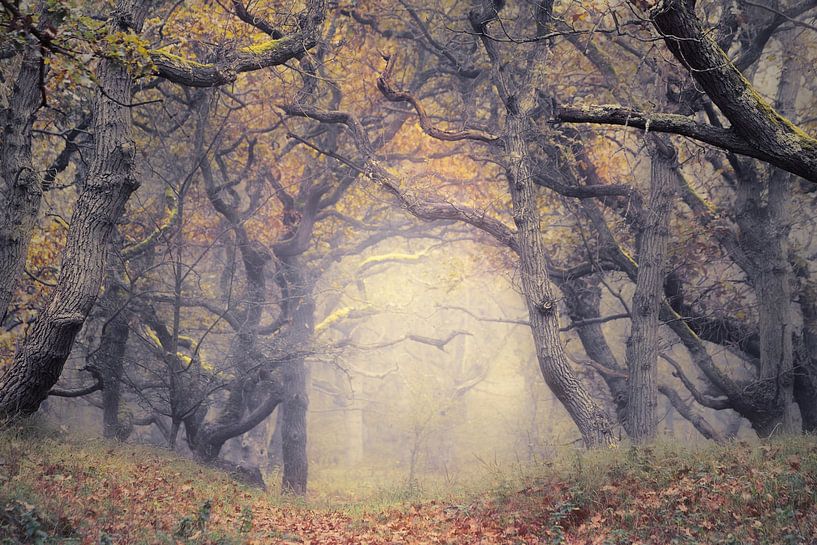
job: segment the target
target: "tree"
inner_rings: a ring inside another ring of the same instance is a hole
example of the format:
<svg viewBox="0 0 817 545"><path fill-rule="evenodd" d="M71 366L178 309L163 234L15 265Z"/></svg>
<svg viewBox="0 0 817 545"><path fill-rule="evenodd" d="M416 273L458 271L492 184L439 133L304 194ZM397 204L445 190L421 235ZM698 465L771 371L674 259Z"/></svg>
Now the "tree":
<svg viewBox="0 0 817 545"><path fill-rule="evenodd" d="M95 150L91 168L73 215L56 292L50 304L37 319L27 340L18 351L14 361L0 379L0 413L10 415L34 413L58 379L75 337L95 302L101 282L113 225L121 215L128 198L137 185L134 170L135 150L130 109L135 66L110 53L100 60L96 72L98 87L94 111ZM315 32L323 17L323 3L316 1L309 4L299 24L299 31L282 39L273 39L262 46L239 50L234 61L210 65L190 62L166 52L147 52L156 74L178 83L213 86L234 80L237 73L284 63L314 45ZM146 3L135 4L126 2L118 4L108 24L108 33L129 47L129 36L138 36L150 5ZM8 221L25 225L37 211L36 206L27 206ZM24 259L24 252L16 250L14 260ZM19 263L14 263L9 272L19 269ZM25 171L25 164L17 167L18 172ZM25 127L31 121L24 115ZM23 240L31 233L21 232Z"/></svg>
<svg viewBox="0 0 817 545"><path fill-rule="evenodd" d="M107 249L113 226L120 215L130 194L137 186L133 170L135 152L128 104L131 99L133 78L126 64L115 58L102 58L96 73L100 88L96 96L94 125L95 139L94 159L71 221L58 285L51 301L32 327L26 341L18 351L12 364L0 378L0 412L7 415L34 413L59 377L74 340L95 301L107 259ZM123 1L117 3L117 8L108 23L110 32L140 32L149 5Z"/></svg>
<svg viewBox="0 0 817 545"><path fill-rule="evenodd" d="M745 153L808 177L804 166L783 166L781 162L768 156L714 143L730 152L728 168L711 158L713 166L723 169L724 182L736 187L736 210L716 212L681 178L682 196L702 226L712 224L714 217L733 216L739 233L734 237L727 226L717 229L714 236L751 283L758 302L757 334L750 331L755 327L738 319L714 320L693 317L697 312L683 302L684 296L676 275L666 294L672 310L667 317L676 312L686 318L690 333L674 327L708 377L729 400L712 401L696 392L696 398L708 406L719 408L732 407L749 419L760 434L767 435L778 429L793 430L792 385L798 376L809 386L808 364L802 364L802 373L793 373L793 332L790 328L795 319L790 301L791 267L787 257L787 203L791 189L787 175L776 168L765 174L764 169L736 155ZM795 115L793 107L796 99L797 77L786 67L779 73L776 110L770 106L739 71L753 66L780 27L782 19L793 20L813 7L809 2L792 5L786 13L761 11L763 17L753 13L751 20L760 30L754 40L741 42L736 63L718 61L717 68L713 64L715 57L723 59L733 37L725 33L717 43L705 32L694 14L694 3L671 2L657 7L651 12L653 21L673 53L684 65L707 95L702 97L693 91L677 94L675 98L686 97L685 107L695 111L705 111L711 125L703 125L677 114L661 114L655 117L627 114L628 109L591 107L556 111L555 119L624 124L690 136L681 125L692 122L694 138L711 143L702 133L714 128L723 133L759 136L754 148L786 153L784 142L770 140L769 127L776 123L789 128L778 132L778 137L790 129L806 142L809 137L780 114ZM756 379L749 384L734 384L704 355L705 349L696 336L708 341L738 345L746 360L759 359ZM710 99L733 126L723 130L719 113L706 102ZM792 45L785 32L777 40L786 50ZM808 416L807 401L803 395L801 413ZM799 156L803 163L808 161L807 152ZM612 120L622 113L629 119ZM756 121L762 108L764 121ZM723 19L729 18L728 11L723 11ZM737 97L742 92L747 101Z"/></svg>

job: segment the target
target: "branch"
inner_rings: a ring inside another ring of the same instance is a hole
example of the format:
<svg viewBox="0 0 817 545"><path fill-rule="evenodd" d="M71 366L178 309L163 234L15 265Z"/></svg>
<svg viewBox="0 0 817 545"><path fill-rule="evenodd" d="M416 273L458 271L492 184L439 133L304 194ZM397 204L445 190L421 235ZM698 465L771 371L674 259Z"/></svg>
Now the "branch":
<svg viewBox="0 0 817 545"><path fill-rule="evenodd" d="M438 305L438 308L454 310L458 310L467 314L479 321L510 324L513 325L519 325L530 326L530 322L523 319L490 318L477 315L470 310L464 307L445 305Z"/></svg>
<svg viewBox="0 0 817 545"><path fill-rule="evenodd" d="M724 438L722 434L715 430L710 423L687 403L683 400L676 390L665 384L659 384L657 388L670 402L680 415L688 421L707 439L719 442L723 442Z"/></svg>
<svg viewBox="0 0 817 545"><path fill-rule="evenodd" d="M242 325L236 316L217 302L210 301L202 298L195 298L183 297L177 302L184 307L197 307L205 309L211 313L224 319L235 329L239 329ZM148 293L142 297L151 301L165 303L175 304L177 300L175 296L164 294L155 294Z"/></svg>
<svg viewBox="0 0 817 545"><path fill-rule="evenodd" d="M243 434L249 431L266 419L283 399L283 393L273 390L268 393L266 398L257 406L240 420L229 424L225 424L206 427L203 431L204 441L210 444L220 444L232 438Z"/></svg>
<svg viewBox="0 0 817 545"><path fill-rule="evenodd" d="M82 388L70 389L52 388L47 395L57 397L74 398L88 395L96 391L102 390L104 385L101 373L95 367L87 366L80 369L82 370L90 372L93 376L95 380L94 384Z"/></svg>
<svg viewBox="0 0 817 545"><path fill-rule="evenodd" d="M263 68L282 65L291 59L299 57L317 44L320 27L324 19L324 0L309 0L306 10L299 17L301 23L299 32L277 39L273 38L260 44L241 48L226 55L213 63L202 63L186 59L162 50L153 50L149 52L155 74L177 84L195 87L214 87L234 82L240 73L254 71Z"/></svg>
<svg viewBox="0 0 817 545"><path fill-rule="evenodd" d="M776 10L774 8L746 0L741 0L742 3L769 11L776 15L769 24L755 33L755 37L747 50L743 52L735 61L735 65L738 70L744 71L755 63L760 57L766 45L773 35L784 23L788 21L801 26L803 24L795 18L816 7L817 7L817 0L806 0L784 12ZM814 28L810 25L805 25L809 28Z"/></svg>
<svg viewBox="0 0 817 545"><path fill-rule="evenodd" d="M777 111L752 85L703 27L694 12L694 3L687 0L665 0L651 10L653 23L663 37L666 45L679 62L685 66L690 74L731 123L731 132L757 148L757 153L749 154L733 150L739 153L761 159L817 184L817 140L806 133Z"/></svg>
<svg viewBox="0 0 817 545"><path fill-rule="evenodd" d="M232 4L236 15L239 19L269 35L272 39L279 39L283 37L283 34L279 31L270 23L263 18L249 12L243 1L239 0L232 0Z"/></svg>
<svg viewBox="0 0 817 545"><path fill-rule="evenodd" d="M659 356L671 365L675 370L673 375L681 380L684 385L698 403L709 408L720 410L731 408L731 402L726 398L713 398L702 394L685 374L679 362L662 352Z"/></svg>
<svg viewBox="0 0 817 545"><path fill-rule="evenodd" d="M540 173L534 173L533 180L536 184L549 189L565 197L584 198L599 198L615 196L619 196L630 197L634 192L631 186L623 184L598 184L582 186L571 186L557 182L553 177L543 175Z"/></svg>
<svg viewBox="0 0 817 545"><path fill-rule="evenodd" d="M601 105L577 108L571 107L558 107L554 113L554 122L608 124L636 128L651 131L682 135L714 146L725 150L770 162L774 162L774 156L764 152L748 141L739 136L732 130L697 122L690 118L679 114L653 113L652 114L614 105Z"/></svg>
<svg viewBox="0 0 817 545"><path fill-rule="evenodd" d="M66 143L64 148L47 169L43 179L43 189L50 188L59 173L65 170L68 166L71 158L80 148L82 137L88 134L87 131L92 121L92 115L86 115L81 120L77 126L67 132L64 137Z"/></svg>
<svg viewBox="0 0 817 545"><path fill-rule="evenodd" d="M409 340L419 343L433 346L442 351L445 351L445 346L458 336L462 335L473 336L470 332L458 330L451 333L445 339L440 339L411 334L405 335L396 339L368 345L359 345L354 343L349 340L339 342L335 347L340 348L349 346L361 350L376 350L393 346Z"/></svg>
<svg viewBox="0 0 817 545"><path fill-rule="evenodd" d="M386 371L381 373L375 373L364 371L357 369L349 367L347 372L356 374L362 376L366 378L377 379L383 379L390 375L399 371L399 365L395 363L393 367Z"/></svg>
<svg viewBox="0 0 817 545"><path fill-rule="evenodd" d="M473 336L470 332L458 330L451 333L444 339L438 339L427 337L411 334L406 336L406 340L411 340L415 342L428 345L433 346L442 351L445 351L445 346L458 336L462 335L465 336Z"/></svg>
<svg viewBox="0 0 817 545"><path fill-rule="evenodd" d="M391 80L395 56L383 56L387 62L386 68L377 80L377 87L389 102L409 102L417 113L420 125L424 132L433 138L445 141L473 140L488 143L496 142L499 137L488 132L476 129L466 129L459 131L451 131L437 128L432 125L427 113L419 100L409 93L396 88Z"/></svg>
<svg viewBox="0 0 817 545"><path fill-rule="evenodd" d="M586 326L605 323L611 321L630 318L630 313L620 313L607 316L574 321L568 326L561 327L558 331L563 332L576 328L584 327Z"/></svg>
<svg viewBox="0 0 817 545"><path fill-rule="evenodd" d="M607 367L591 359L582 359L568 352L565 352L568 358L577 364L589 366L595 369L604 376L628 379L629 375L627 372Z"/></svg>
<svg viewBox="0 0 817 545"><path fill-rule="evenodd" d="M151 424L155 424L166 441L170 438L170 431L165 423L161 419L160 415L155 412L151 413L151 414L141 418L135 418L130 422L136 426L150 426Z"/></svg>
<svg viewBox="0 0 817 545"><path fill-rule="evenodd" d="M518 247L515 232L500 221L487 215L487 212L441 200L437 201L422 200L401 190L399 180L382 166L375 157L372 146L361 123L353 116L345 112L313 109L300 105L282 105L282 110L289 115L307 118L326 123L337 123L345 125L350 132L358 149L365 159L365 165L358 165L333 152L324 150L304 140L300 139L304 144L321 153L338 160L364 174L370 179L380 184L383 189L395 196L405 209L417 218L428 220L455 220L469 224L489 234L501 244L518 253Z"/></svg>
<svg viewBox="0 0 817 545"><path fill-rule="evenodd" d="M159 241L161 237L175 226L178 219L178 199L172 187L168 187L165 191L165 197L166 203L165 207L167 212L164 221L159 225L146 237L140 241L127 246L120 251L122 259L126 261L138 256L149 250Z"/></svg>
<svg viewBox="0 0 817 545"><path fill-rule="evenodd" d="M488 377L489 367L486 365L479 367L475 375L470 378L457 383L454 387L454 396L463 396L468 392L484 381Z"/></svg>

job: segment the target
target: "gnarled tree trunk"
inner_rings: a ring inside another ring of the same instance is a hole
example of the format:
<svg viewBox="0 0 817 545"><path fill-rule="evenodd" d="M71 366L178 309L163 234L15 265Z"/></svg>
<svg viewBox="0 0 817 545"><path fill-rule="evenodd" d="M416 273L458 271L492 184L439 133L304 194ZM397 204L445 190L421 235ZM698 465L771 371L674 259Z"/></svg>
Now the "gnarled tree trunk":
<svg viewBox="0 0 817 545"><path fill-rule="evenodd" d="M525 131L525 121L518 112L510 111L507 119L506 169L513 208L513 218L518 230L517 235L521 265L521 285L526 302L540 368L546 383L568 412L578 427L586 445L592 447L608 445L613 443L612 427L606 412L595 402L569 365L559 333L558 308L546 267L546 255L540 229L540 218L535 195L536 189L527 159L527 149L523 135Z"/></svg>
<svg viewBox="0 0 817 545"><path fill-rule="evenodd" d="M35 412L59 377L75 338L96 300L105 271L111 236L117 219L122 215L126 201L138 184L133 176L135 146L133 141L130 107L133 79L126 64L112 56L100 60L96 73L100 89L96 96L94 128L95 136L95 153L89 174L72 216L58 284L48 304L28 332L27 338L16 354L13 362L0 379L0 413L11 416ZM119 0L109 25L113 31L140 30L150 3L131 0Z"/></svg>
<svg viewBox="0 0 817 545"><path fill-rule="evenodd" d="M27 44L12 90L8 106L0 111L0 127L2 134L0 141L0 212L0 323L4 318L26 259L28 247L36 220L42 195L41 179L32 165L32 128L36 112L42 101L39 85L40 77L41 49L33 44Z"/></svg>

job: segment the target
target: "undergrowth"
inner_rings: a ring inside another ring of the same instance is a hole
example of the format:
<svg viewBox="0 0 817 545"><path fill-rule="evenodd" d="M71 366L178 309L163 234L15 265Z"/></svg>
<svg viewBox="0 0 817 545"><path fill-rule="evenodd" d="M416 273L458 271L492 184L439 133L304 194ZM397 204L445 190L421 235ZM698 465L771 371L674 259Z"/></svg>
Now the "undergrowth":
<svg viewBox="0 0 817 545"><path fill-rule="evenodd" d="M788 544L817 542L817 445L812 437L793 437L765 442L683 445L664 441L646 448L622 448L589 452L565 451L545 463L508 465L475 463L474 478L438 476L408 483L388 469L348 474L332 468L317 468L307 500L245 488L220 472L194 464L162 449L65 436L39 426L0 430L0 545L90 544L136 544L373 543L486 543L589 543L603 545L638 543Z"/></svg>

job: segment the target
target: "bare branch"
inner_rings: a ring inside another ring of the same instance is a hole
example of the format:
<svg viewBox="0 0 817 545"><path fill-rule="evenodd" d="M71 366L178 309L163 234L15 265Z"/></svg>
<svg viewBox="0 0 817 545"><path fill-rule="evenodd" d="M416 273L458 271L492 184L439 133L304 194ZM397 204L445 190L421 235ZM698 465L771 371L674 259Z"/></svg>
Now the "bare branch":
<svg viewBox="0 0 817 545"><path fill-rule="evenodd" d="M664 395L678 412L682 416L688 421L707 439L719 442L725 441L723 435L716 430L703 416L696 411L686 402L681 397L676 390L665 384L658 384L658 391Z"/></svg>
<svg viewBox="0 0 817 545"><path fill-rule="evenodd" d="M85 387L73 389L52 388L48 394L49 396L70 398L82 397L90 394L94 392L102 390L104 386L102 376L99 370L92 366L86 366L81 369L91 373L95 379L95 383Z"/></svg>
<svg viewBox="0 0 817 545"><path fill-rule="evenodd" d="M672 374L680 379L686 388L693 396L698 403L706 407L719 410L731 408L731 404L727 398L713 398L705 395L700 392L686 375L681 366L676 360L664 353L658 355L671 365L676 371Z"/></svg>
<svg viewBox="0 0 817 545"><path fill-rule="evenodd" d="M389 102L409 102L417 113L420 125L424 132L434 138L445 141L473 140L488 143L496 142L500 137L478 129L466 129L458 131L443 130L433 126L425 109L417 98L405 91L397 89L391 79L392 72L394 67L395 55L385 56L387 64L385 69L377 80L377 87Z"/></svg>
<svg viewBox="0 0 817 545"><path fill-rule="evenodd" d="M554 122L608 124L636 128L651 131L682 135L714 146L725 150L771 162L775 159L771 154L764 152L731 130L695 121L691 118L682 115L662 113L647 113L619 106L601 105L577 108L567 107L559 107L554 113Z"/></svg>
<svg viewBox="0 0 817 545"><path fill-rule="evenodd" d="M428 220L455 220L469 224L489 234L504 246L517 253L518 249L515 232L499 220L487 215L487 212L441 200L433 201L424 200L405 192L401 189L399 180L380 164L374 154L373 149L364 128L356 118L347 112L314 109L299 105L282 105L282 110L287 114L316 120L325 123L339 123L345 125L351 133L358 149L365 159L365 165L357 165L349 160L332 152L323 150L314 145L302 140L305 144L326 155L337 159L363 173L372 180L378 183L388 192L395 196L407 211L418 218Z"/></svg>

